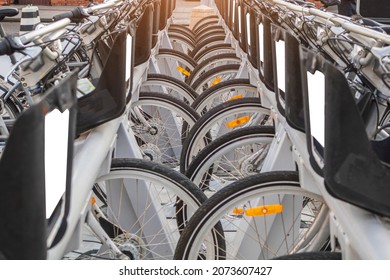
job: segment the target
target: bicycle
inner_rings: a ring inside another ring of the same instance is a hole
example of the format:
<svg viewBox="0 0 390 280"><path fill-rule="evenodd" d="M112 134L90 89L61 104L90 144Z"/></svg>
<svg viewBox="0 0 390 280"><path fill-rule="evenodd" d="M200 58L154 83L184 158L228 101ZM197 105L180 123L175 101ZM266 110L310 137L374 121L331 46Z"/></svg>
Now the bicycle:
<svg viewBox="0 0 390 280"><path fill-rule="evenodd" d="M5 258L44 258L53 259L62 258L66 253L79 247L84 223L90 227L101 244L98 252L93 252L92 258L106 258L113 257L122 259L161 258L170 257L187 215L200 205L203 195L184 177L165 167L135 159L129 159L130 152L139 158L140 154L134 138L126 129L129 106L126 101L129 93L126 75L126 62L122 57L133 57L126 55L126 43L131 42L126 29L120 29L116 33L106 62L101 73L105 80L100 80L95 90L78 101L80 109L77 122L73 116L73 125L69 125L69 134L65 145L68 149L67 157L62 158L62 170L66 175L62 182L63 189L59 190L59 203L52 204L53 208L46 208L46 215L41 203L44 183L41 181L49 174L41 174L47 166L35 166L40 172L30 172L40 180L33 180L37 184L40 209L37 213L40 225L35 232L39 237L39 242L33 242L29 239L25 239L23 251L13 249L23 243L9 242L1 246ZM119 208L137 205L150 211L150 220L143 219L149 214L142 211L132 212L134 225L158 220L165 226L142 227L135 228L130 226L129 216L123 217ZM65 19L24 35L25 43L32 39L65 28L71 21ZM74 83L77 73L69 75L49 92L62 92L67 95L75 95L76 91ZM107 107L102 111L96 106L93 111L86 111L88 100L106 100L112 97L121 102L114 107ZM40 111L41 119L46 110L39 109L44 105L49 104L43 96L42 103L33 104L21 116L33 111ZM11 38L1 41L2 52L17 51L10 42ZM160 192L153 188L145 188L149 181L166 193L160 198ZM4 240L17 237L11 232L3 230ZM115 85L110 82L108 73L113 73L116 68ZM1 162L7 164L6 157L11 146L6 147ZM2 198L11 203L17 203L12 194ZM19 212L24 217L33 212L23 209ZM49 233L39 234L47 231L45 217L49 217ZM73 141L72 132L78 135L72 153ZM3 216L8 223L12 224L16 220ZM18 120L11 132L10 140L17 128ZM62 86L73 89L66 91L62 91ZM52 185L47 183L46 191L50 190ZM161 200L149 200L156 195ZM41 157L42 148L35 155ZM114 185L122 181L121 188ZM132 94L139 89L133 86ZM27 184L21 184L20 188L25 189ZM18 136L17 146L22 138ZM134 182L138 182L137 192L135 186ZM93 192L95 198L90 201ZM60 178L53 178L56 183ZM4 202L4 209L9 209ZM42 129L39 136L42 140ZM35 204L35 200L31 199L31 203ZM112 154L117 158L112 160ZM142 196L136 198L136 193Z"/></svg>

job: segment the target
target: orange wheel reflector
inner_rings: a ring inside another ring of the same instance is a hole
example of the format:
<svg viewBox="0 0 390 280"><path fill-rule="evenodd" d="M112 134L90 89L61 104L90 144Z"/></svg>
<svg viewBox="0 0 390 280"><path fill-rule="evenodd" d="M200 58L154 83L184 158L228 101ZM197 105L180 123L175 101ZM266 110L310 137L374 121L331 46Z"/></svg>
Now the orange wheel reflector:
<svg viewBox="0 0 390 280"><path fill-rule="evenodd" d="M237 215L241 215L245 214L245 215L250 217L263 216L275 214L283 212L283 205L279 204L275 204L273 205L267 205L259 206L248 208L244 210L243 208L237 208L233 209L233 214Z"/></svg>
<svg viewBox="0 0 390 280"><path fill-rule="evenodd" d="M192 74L191 73L185 69L179 66L177 66L177 70L184 75L188 77Z"/></svg>
<svg viewBox="0 0 390 280"><path fill-rule="evenodd" d="M230 129L234 128L238 126L240 126L246 123L250 120L250 117L248 116L243 116L245 117L238 118L226 124L227 128L231 128Z"/></svg>

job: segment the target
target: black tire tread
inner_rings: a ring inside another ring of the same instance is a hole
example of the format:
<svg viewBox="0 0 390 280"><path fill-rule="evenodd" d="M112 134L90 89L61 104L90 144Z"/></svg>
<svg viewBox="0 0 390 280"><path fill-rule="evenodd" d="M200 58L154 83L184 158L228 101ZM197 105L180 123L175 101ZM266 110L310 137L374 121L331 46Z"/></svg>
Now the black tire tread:
<svg viewBox="0 0 390 280"><path fill-rule="evenodd" d="M211 95L216 91L221 89L240 86L243 85L247 85L251 86L255 89L257 88L256 87L250 84L250 80L248 79L232 79L234 80L230 80L224 81L210 88L209 88L200 94L198 96L194 101L191 106L196 110L199 105L199 104L203 102L203 100Z"/></svg>
<svg viewBox="0 0 390 280"><path fill-rule="evenodd" d="M254 191L252 189L261 189L267 187L272 187L276 183L280 185L281 182L284 182L290 186L300 188L298 173L293 171L276 171L274 172L261 173L240 179L230 184L214 194L194 213L182 234L177 244L174 259L187 259L186 252L187 245L192 246L193 240L189 240L195 236L198 226L202 226L207 219L214 213L214 209L218 209L220 204L227 200L229 200L234 197L238 196L244 192Z"/></svg>
<svg viewBox="0 0 390 280"><path fill-rule="evenodd" d="M192 96L195 101L198 97L198 95L189 85L182 81L170 76L162 74L148 74L147 79L148 80L159 80L166 81L175 85L181 88L188 93L188 95Z"/></svg>
<svg viewBox="0 0 390 280"><path fill-rule="evenodd" d="M196 66L189 77L188 78L186 82L188 83L186 84L191 84L193 80L193 78L197 72L202 71L204 67L208 66L211 62L216 61L223 59L240 59L234 54L218 54L220 55L216 55L205 60Z"/></svg>
<svg viewBox="0 0 390 280"><path fill-rule="evenodd" d="M240 99L228 101L217 106L213 108L200 117L193 127L191 129L187 137L182 146L182 151L180 159L180 172L185 173L187 166L188 156L185 151L189 151L190 147L193 143L193 141L196 137L201 129L208 123L211 122L221 114L225 112L234 108L249 106L254 106L268 110L265 107L261 106L260 102L258 98L244 98Z"/></svg>
<svg viewBox="0 0 390 280"><path fill-rule="evenodd" d="M185 175L192 180L193 175L196 170L204 163L204 161L213 156L218 149L224 148L228 144L233 141L240 141L236 139L246 138L245 139L257 136L258 135L262 135L270 137L275 134L275 128L272 126L255 126L251 127L247 127L237 130L232 131L219 137L206 146L191 162L186 171Z"/></svg>
<svg viewBox="0 0 390 280"><path fill-rule="evenodd" d="M208 71L203 74L191 84L192 88L195 89L197 88L206 81L209 77L224 71L230 70L232 71L236 70L237 71L239 70L240 66L239 64L226 64L228 65L224 65L216 67Z"/></svg>
<svg viewBox="0 0 390 280"><path fill-rule="evenodd" d="M169 49L165 49L161 48L163 49L159 49L159 53L157 54L165 54L175 56L177 56L185 60L195 68L196 67L198 63L192 58L188 55L177 50Z"/></svg>

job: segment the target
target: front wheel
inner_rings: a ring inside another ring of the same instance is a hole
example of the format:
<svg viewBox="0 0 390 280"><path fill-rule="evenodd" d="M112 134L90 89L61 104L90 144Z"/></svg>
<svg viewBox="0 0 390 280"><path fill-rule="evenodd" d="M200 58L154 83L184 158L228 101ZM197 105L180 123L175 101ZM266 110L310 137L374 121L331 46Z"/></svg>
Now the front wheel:
<svg viewBox="0 0 390 280"><path fill-rule="evenodd" d="M94 193L102 212L106 215L107 221L100 217L99 221L104 229L119 249L131 259L172 259L181 231L185 226L189 218L206 199L205 195L184 176L177 172L165 166L151 162L137 159L114 159L109 173L97 179L94 188ZM111 258L110 253L103 244L92 258Z"/></svg>
<svg viewBox="0 0 390 280"><path fill-rule="evenodd" d="M220 221L223 226L224 238L226 244L224 259L271 259L276 257L299 252L320 250L327 241L329 236L328 221L328 209L321 196L307 191L300 187L298 176L296 172L287 172L283 171L257 174L237 181L227 186L216 193L199 208L188 223L179 240L175 254L175 259L215 259L218 251L214 243L209 243L211 230Z"/></svg>

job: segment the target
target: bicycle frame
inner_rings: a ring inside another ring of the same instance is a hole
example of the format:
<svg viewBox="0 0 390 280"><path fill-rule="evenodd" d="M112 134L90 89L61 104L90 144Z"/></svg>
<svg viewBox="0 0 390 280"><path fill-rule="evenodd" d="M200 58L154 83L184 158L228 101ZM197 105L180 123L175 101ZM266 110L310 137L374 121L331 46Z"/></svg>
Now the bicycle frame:
<svg viewBox="0 0 390 280"><path fill-rule="evenodd" d="M390 241L387 228L387 220L360 208L334 198L326 189L323 175L319 175L319 170L312 167L315 155L308 149L308 138L306 133L293 128L285 116L284 105L279 99L278 91L283 87L278 88L278 75L286 69L274 69L275 80L274 89L270 88L259 76L260 67L264 65L263 49L267 47L263 40L265 31L263 22L258 23L258 42L261 46L258 55L260 59L257 70L252 64L247 66L252 85L258 85L263 106L270 108L275 122L276 134L262 168L260 172L265 172L277 170L298 170L302 188L322 196L330 209L328 221L320 231L319 239L324 239L330 231L332 249L341 250L344 259L390 259ZM297 17L306 15L324 25L341 28L348 31L351 37L358 39L364 38L365 44L381 46L383 42L388 43L390 37L363 27L351 23L348 19L312 8L301 7L284 1L273 0L262 3L266 5L276 5L282 7L287 12L295 13ZM364 67L362 71L377 87L379 83L377 76L373 74L372 68ZM229 39L234 41L233 45L240 45L232 34L231 27L222 22ZM233 23L231 16L235 14L231 9L231 5L227 4L230 8L227 13ZM281 238L275 232L266 236L270 238ZM285 64L283 55L276 53L276 57L282 60L281 65ZM380 86L378 88L388 91L388 89ZM222 18L226 14L218 14ZM238 48L239 53L244 52ZM327 52L332 56L333 52ZM235 3L237 1L229 1ZM372 61L368 65L372 65Z"/></svg>

